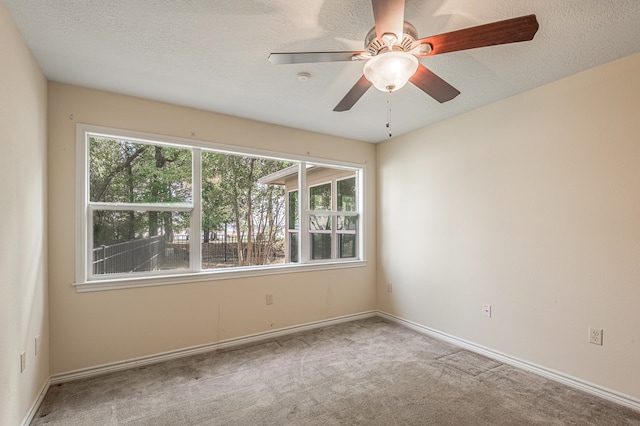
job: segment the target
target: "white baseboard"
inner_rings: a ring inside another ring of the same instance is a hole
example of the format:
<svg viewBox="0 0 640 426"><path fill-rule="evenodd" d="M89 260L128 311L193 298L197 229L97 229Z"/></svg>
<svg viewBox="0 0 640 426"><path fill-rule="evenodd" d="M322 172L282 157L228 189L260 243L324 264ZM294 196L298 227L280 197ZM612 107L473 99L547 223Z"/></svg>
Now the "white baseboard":
<svg viewBox="0 0 640 426"><path fill-rule="evenodd" d="M176 359L217 350L266 340L283 336L361 319L377 316L419 332L448 342L455 345L519 368L523 369L624 406L640 411L640 400L553 370L522 360L510 356L419 324L381 311L368 311L362 313L338 317L326 320L303 324L203 345L147 356L56 374L50 377L44 385L37 400L33 404L21 426L28 426L39 408L50 385L98 376L108 373Z"/></svg>
<svg viewBox="0 0 640 426"><path fill-rule="evenodd" d="M471 351L488 357L512 366L526 370L544 377L627 407L640 412L640 400L634 398L629 396L554 370L519 359L456 337L402 318L378 310L376 314L380 317L401 325L416 331L439 339Z"/></svg>
<svg viewBox="0 0 640 426"><path fill-rule="evenodd" d="M32 421L44 398L50 386L50 379L47 379L43 385L42 389L41 389L37 398L33 403L24 420L22 421L21 426L29 426Z"/></svg>
<svg viewBox="0 0 640 426"><path fill-rule="evenodd" d="M295 333L306 331L328 326L376 316L376 310L362 313L338 317L326 320L303 324L226 340L210 344L201 345L158 354L105 364L53 375L50 379L50 384L55 384L93 377L116 371L120 371L142 366L176 359L217 350L261 341Z"/></svg>

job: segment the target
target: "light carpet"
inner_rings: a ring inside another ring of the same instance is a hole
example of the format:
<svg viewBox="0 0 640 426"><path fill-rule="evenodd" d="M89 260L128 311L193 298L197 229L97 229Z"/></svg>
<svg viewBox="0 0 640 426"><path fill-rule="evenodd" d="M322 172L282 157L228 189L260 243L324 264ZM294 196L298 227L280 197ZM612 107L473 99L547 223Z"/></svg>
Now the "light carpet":
<svg viewBox="0 0 640 426"><path fill-rule="evenodd" d="M51 386L31 425L88 425L212 425L640 425L640 413L533 374L485 357L375 317L332 326L247 345L57 385Z"/></svg>

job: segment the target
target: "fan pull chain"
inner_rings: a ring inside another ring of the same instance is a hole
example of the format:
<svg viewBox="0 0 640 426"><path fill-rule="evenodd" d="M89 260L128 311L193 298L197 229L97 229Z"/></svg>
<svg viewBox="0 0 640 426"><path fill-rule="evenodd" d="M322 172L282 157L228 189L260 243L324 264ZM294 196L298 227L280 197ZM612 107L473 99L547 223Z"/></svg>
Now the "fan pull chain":
<svg viewBox="0 0 640 426"><path fill-rule="evenodd" d="M387 99L387 119L386 126L388 130L390 139L392 137L391 124L391 112L390 99ZM389 98L391 93L392 92L389 92Z"/></svg>

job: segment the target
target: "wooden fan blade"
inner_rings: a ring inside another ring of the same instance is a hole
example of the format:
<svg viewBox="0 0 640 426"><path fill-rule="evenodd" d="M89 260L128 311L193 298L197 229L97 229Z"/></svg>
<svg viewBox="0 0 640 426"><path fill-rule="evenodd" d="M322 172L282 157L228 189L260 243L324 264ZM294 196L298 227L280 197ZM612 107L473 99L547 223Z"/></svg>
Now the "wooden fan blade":
<svg viewBox="0 0 640 426"><path fill-rule="evenodd" d="M372 0L372 4L374 16L376 32L377 37L381 40L384 33L391 33L396 35L398 41L402 40L403 29L404 25L405 0Z"/></svg>
<svg viewBox="0 0 640 426"><path fill-rule="evenodd" d="M268 59L273 64L286 64L309 63L326 62L349 61L359 60L368 58L369 53L361 51L341 51L337 52L309 52L287 53L271 53ZM365 57L361 57L361 55L365 55Z"/></svg>
<svg viewBox="0 0 640 426"><path fill-rule="evenodd" d="M340 112L346 111L351 109L351 108L373 84L363 75L350 90L344 97L336 106L333 111Z"/></svg>
<svg viewBox="0 0 640 426"><path fill-rule="evenodd" d="M496 22L460 30L424 38L416 41L419 44L427 44L431 45L431 51L426 53L415 53L416 56L425 56L490 46L532 40L537 31L539 26L535 15L530 15Z"/></svg>
<svg viewBox="0 0 640 426"><path fill-rule="evenodd" d="M409 80L412 83L439 102L443 103L453 99L461 92L442 79L423 65L419 64L417 71Z"/></svg>

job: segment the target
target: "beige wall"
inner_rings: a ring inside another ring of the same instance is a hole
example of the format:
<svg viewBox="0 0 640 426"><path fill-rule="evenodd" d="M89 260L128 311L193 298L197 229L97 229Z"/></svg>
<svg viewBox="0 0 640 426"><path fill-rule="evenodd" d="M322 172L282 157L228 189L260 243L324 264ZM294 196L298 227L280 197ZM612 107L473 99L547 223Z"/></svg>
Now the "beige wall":
<svg viewBox="0 0 640 426"><path fill-rule="evenodd" d="M375 145L301 131L135 98L54 83L49 83L49 91L50 239L53 249L50 255L51 369L53 374L199 345L270 330L372 310L375 306ZM76 122L189 138L194 131L198 139L266 150L367 164L367 225L369 262L366 267L184 284L78 294L72 285L74 278L74 240L75 136ZM273 293L273 305L265 305L265 293Z"/></svg>
<svg viewBox="0 0 640 426"><path fill-rule="evenodd" d="M2 239L0 253L0 425L16 425L22 422L45 384L49 376L47 291L46 165L46 81L4 6L0 3L0 87L0 198L4 206L0 209L0 233ZM26 370L20 374L20 352L26 352ZM41 351L35 356L35 336L41 336Z"/></svg>
<svg viewBox="0 0 640 426"><path fill-rule="evenodd" d="M640 54L636 54L378 145L378 305L382 310L445 333L640 399L640 77ZM587 343L588 326L604 328L604 347ZM482 318L480 306L486 302L493 306L493 318ZM393 282L393 293L386 292L386 282Z"/></svg>

